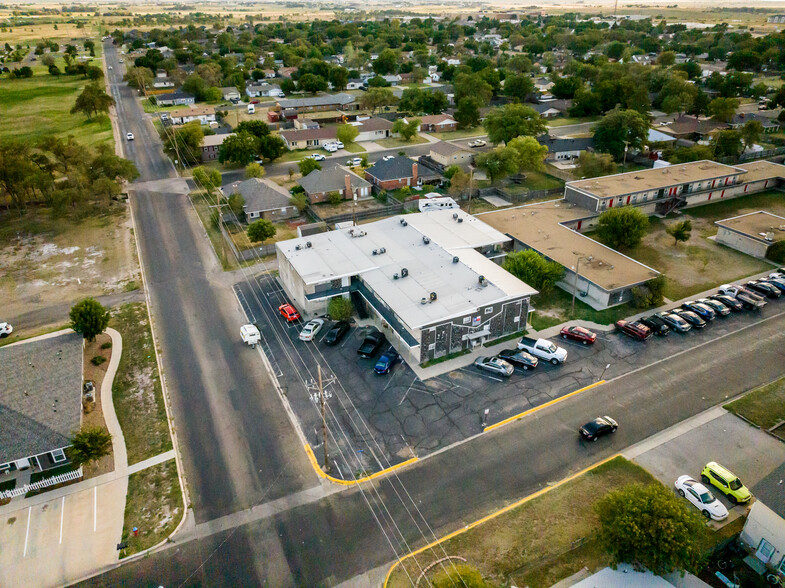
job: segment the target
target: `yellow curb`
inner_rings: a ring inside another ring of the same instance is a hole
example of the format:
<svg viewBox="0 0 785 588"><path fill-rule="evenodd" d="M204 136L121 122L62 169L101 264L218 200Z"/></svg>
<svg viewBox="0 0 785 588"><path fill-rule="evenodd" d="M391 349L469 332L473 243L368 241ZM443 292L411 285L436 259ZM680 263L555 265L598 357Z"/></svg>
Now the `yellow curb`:
<svg viewBox="0 0 785 588"><path fill-rule="evenodd" d="M309 444L305 444L305 450L313 468L321 477L335 483L348 486L368 481L383 476L392 471L403 467L418 461L419 458L415 457L408 460L372 474L355 480L344 480L333 477L323 471L318 462Z"/></svg>
<svg viewBox="0 0 785 588"><path fill-rule="evenodd" d="M621 454L614 454L574 474L523 498L518 501L484 517L433 542L408 554L394 562L387 574L382 588L387 588L390 577L399 564L406 560L432 548L454 537L464 533L482 524L518 507L527 502L563 485L568 482L616 458L621 456Z"/></svg>
<svg viewBox="0 0 785 588"><path fill-rule="evenodd" d="M484 428L482 432L488 432L522 418L537 411L548 407L558 403L576 395L605 383L605 380L601 380L590 385L572 392L564 396L557 398L538 406L513 416L494 424Z"/></svg>

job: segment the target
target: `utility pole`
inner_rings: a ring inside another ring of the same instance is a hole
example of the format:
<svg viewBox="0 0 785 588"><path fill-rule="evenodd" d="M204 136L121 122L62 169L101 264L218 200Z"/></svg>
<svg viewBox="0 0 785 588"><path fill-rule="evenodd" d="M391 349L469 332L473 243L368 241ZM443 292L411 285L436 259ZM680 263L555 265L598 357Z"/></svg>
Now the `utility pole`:
<svg viewBox="0 0 785 588"><path fill-rule="evenodd" d="M322 379L321 366L317 364L318 373L319 391L321 407L323 441L324 459L324 469L325 473L329 473L331 469L328 456L327 437L326 411L325 408L325 398Z"/></svg>

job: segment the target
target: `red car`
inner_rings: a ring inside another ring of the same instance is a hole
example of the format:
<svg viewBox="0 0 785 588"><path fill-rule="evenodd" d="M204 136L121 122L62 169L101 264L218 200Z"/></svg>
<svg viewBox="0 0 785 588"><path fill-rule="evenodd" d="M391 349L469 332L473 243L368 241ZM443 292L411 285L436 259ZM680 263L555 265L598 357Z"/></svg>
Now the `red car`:
<svg viewBox="0 0 785 588"><path fill-rule="evenodd" d="M615 324L617 328L630 337L637 340L645 341L652 337L652 331L644 325L637 322L632 322L624 320L618 320Z"/></svg>
<svg viewBox="0 0 785 588"><path fill-rule="evenodd" d="M286 318L290 322L300 319L300 315L298 311L290 304L286 303L278 307L280 314Z"/></svg>
<svg viewBox="0 0 785 588"><path fill-rule="evenodd" d="M592 344L597 340L597 334L579 326L567 326L562 329L560 333L563 339L569 339L587 345Z"/></svg>

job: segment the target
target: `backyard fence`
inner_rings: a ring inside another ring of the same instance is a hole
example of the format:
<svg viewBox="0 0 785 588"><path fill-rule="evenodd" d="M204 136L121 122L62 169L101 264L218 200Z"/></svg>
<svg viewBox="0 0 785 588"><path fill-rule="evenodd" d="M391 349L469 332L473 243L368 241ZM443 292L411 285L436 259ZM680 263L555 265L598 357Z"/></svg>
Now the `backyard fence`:
<svg viewBox="0 0 785 588"><path fill-rule="evenodd" d="M477 190L477 197L482 198L489 196L493 196L500 197L512 203L522 203L551 196L561 196L564 190L562 187L558 187L545 190L526 191L513 193L498 187L490 187Z"/></svg>
<svg viewBox="0 0 785 588"><path fill-rule="evenodd" d="M24 495L31 491L39 490L79 479L83 477L83 469L80 465L79 469L50 477L32 483L26 484L21 487L8 490L0 491L0 499L9 499Z"/></svg>
<svg viewBox="0 0 785 588"><path fill-rule="evenodd" d="M224 240L232 250L236 258L241 261L251 261L266 256L275 254L276 251L275 244L263 245L255 246L248 249L240 250L234 242L225 227L223 222L220 226L222 236ZM236 222L236 217L232 216L233 222ZM229 215L224 215L224 218L228 220Z"/></svg>
<svg viewBox="0 0 785 588"><path fill-rule="evenodd" d="M317 210L312 206L308 208L309 215L319 222L323 222L331 225L342 222L350 221L354 219L358 221L366 220L374 218L391 216L403 212L404 208L404 204L400 202L396 202L387 205L365 210L329 216L321 216Z"/></svg>

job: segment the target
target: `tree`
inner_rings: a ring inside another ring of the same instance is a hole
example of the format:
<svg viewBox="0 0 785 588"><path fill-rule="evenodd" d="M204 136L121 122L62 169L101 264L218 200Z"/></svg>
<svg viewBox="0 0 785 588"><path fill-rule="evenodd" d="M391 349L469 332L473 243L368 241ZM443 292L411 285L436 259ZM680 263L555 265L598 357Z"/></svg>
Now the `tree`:
<svg viewBox="0 0 785 588"><path fill-rule="evenodd" d="M97 335L105 331L108 325L110 318L110 311L93 298L89 297L82 300L75 304L71 309L69 315L71 321L70 326L75 332L82 334L85 339L90 342L94 341Z"/></svg>
<svg viewBox="0 0 785 588"><path fill-rule="evenodd" d="M564 277L565 269L559 262L550 261L534 250L523 250L508 254L502 265L503 268L524 282L536 289L541 293L547 293Z"/></svg>
<svg viewBox="0 0 785 588"><path fill-rule="evenodd" d="M71 442L70 458L73 465L80 466L96 461L109 454L112 443L112 437L110 433L102 427L88 427L81 430L72 437Z"/></svg>
<svg viewBox="0 0 785 588"><path fill-rule="evenodd" d="M337 129L336 133L338 140L345 144L353 143L359 133L359 130L357 126L348 124L344 124Z"/></svg>
<svg viewBox="0 0 785 588"><path fill-rule="evenodd" d="M219 151L219 162L224 163L229 162L244 166L250 163L259 152L259 139L253 135L247 132L241 132L228 136L221 145Z"/></svg>
<svg viewBox="0 0 785 588"><path fill-rule="evenodd" d="M739 100L735 98L720 98L713 99L709 104L707 109L712 118L726 123L731 121L739 105Z"/></svg>
<svg viewBox="0 0 785 588"><path fill-rule="evenodd" d="M664 51L658 56L657 61L658 64L664 66L669 66L674 65L676 57L675 51Z"/></svg>
<svg viewBox="0 0 785 588"><path fill-rule="evenodd" d="M634 110L623 110L615 109L603 117L594 127L594 134L595 146L598 151L609 153L618 161L622 159L625 151L625 145L634 149L641 149L647 136L649 128L648 119L642 114Z"/></svg>
<svg viewBox="0 0 785 588"><path fill-rule="evenodd" d="M546 131L547 127L539 115L533 108L520 104L510 104L491 110L484 120L483 125L487 132L490 141L494 143L508 142L514 138L521 135L538 136Z"/></svg>
<svg viewBox="0 0 785 588"><path fill-rule="evenodd" d="M608 494L596 503L595 510L599 517L600 525L598 536L600 543L611 556L614 564L626 562L645 568L659 575L675 571L698 573L702 565L703 551L701 545L707 531L701 518L687 507L685 502L661 484L655 483L645 486L631 484Z"/></svg>
<svg viewBox="0 0 785 588"><path fill-rule="evenodd" d="M245 178L263 178L266 174L264 167L258 163L253 162L245 166Z"/></svg>
<svg viewBox="0 0 785 588"><path fill-rule="evenodd" d="M79 112L84 113L90 120L92 114L97 114L100 112L108 112L110 106L114 105L115 101L111 96L107 95L103 88L97 83L89 83L77 98L75 103L71 110L72 114Z"/></svg>
<svg viewBox="0 0 785 588"><path fill-rule="evenodd" d="M87 66L85 73L85 76L92 81L96 81L102 79L104 74L101 68L93 66Z"/></svg>
<svg viewBox="0 0 785 588"><path fill-rule="evenodd" d="M155 76L149 68L143 67L129 66L127 69L123 79L128 82L129 86L137 89L140 93L152 86L153 81Z"/></svg>
<svg viewBox="0 0 785 588"><path fill-rule="evenodd" d="M269 135L261 138L259 141L258 153L263 158L272 161L280 157L289 150L280 136Z"/></svg>
<svg viewBox="0 0 785 588"><path fill-rule="evenodd" d="M454 97L456 104L466 97L472 97L479 101L481 106L487 105L490 101L493 95L493 87L478 74L461 73L454 77L453 83Z"/></svg>
<svg viewBox="0 0 785 588"><path fill-rule="evenodd" d="M504 94L513 98L517 101L522 102L531 94L534 92L534 84L530 76L523 74L510 76L505 79L504 88Z"/></svg>
<svg viewBox="0 0 785 588"><path fill-rule="evenodd" d="M477 167L485 170L491 180L492 185L497 180L502 178L517 171L516 152L505 147L498 147L490 151L484 152L476 156L475 160Z"/></svg>
<svg viewBox="0 0 785 588"><path fill-rule="evenodd" d="M321 170L322 168L320 164L315 160L311 158L306 158L298 162L299 169L302 176L306 176L315 170Z"/></svg>
<svg viewBox="0 0 785 588"><path fill-rule="evenodd" d="M690 107L687 111L690 114L697 116L708 113L708 107L710 100L708 95L699 87L693 98Z"/></svg>
<svg viewBox="0 0 785 588"><path fill-rule="evenodd" d="M670 163L674 164L713 159L714 155L714 151L711 146L697 144L690 147L681 147L676 149L670 154L666 158Z"/></svg>
<svg viewBox="0 0 785 588"><path fill-rule="evenodd" d="M689 240L692 227L690 219L685 219L685 220L674 223L666 227L666 232L675 239L675 246L680 242L685 242Z"/></svg>
<svg viewBox="0 0 785 588"><path fill-rule="evenodd" d="M647 232L649 225L649 218L640 210L633 207L622 207L607 210L601 214L598 220L597 233L600 239L607 245L615 249L629 249L638 245Z"/></svg>
<svg viewBox="0 0 785 588"><path fill-rule="evenodd" d="M553 96L559 99L572 99L578 90L584 86L580 78L576 76L571 76L569 77L560 77L554 81L554 86L550 89Z"/></svg>
<svg viewBox="0 0 785 588"><path fill-rule="evenodd" d="M471 178L470 174L464 171L459 168L450 178L450 184L448 190L449 193L453 198L458 199L462 198L466 190L470 189Z"/></svg>
<svg viewBox="0 0 785 588"><path fill-rule="evenodd" d="M250 241L255 243L264 241L272 237L276 234L277 230L273 223L266 219L259 219L249 224L247 231L247 235Z"/></svg>
<svg viewBox="0 0 785 588"><path fill-rule="evenodd" d="M579 154L577 168L579 176L583 178L590 178L603 176L617 173L617 166L610 154L606 154L592 153L587 151L583 151Z"/></svg>
<svg viewBox="0 0 785 588"><path fill-rule="evenodd" d="M749 148L753 145L760 139L764 132L763 124L757 120L750 120L745 123L741 129L741 136L746 148Z"/></svg>
<svg viewBox="0 0 785 588"><path fill-rule="evenodd" d="M636 308L643 309L662 306L664 299L665 278L662 274L643 284L632 288L633 299Z"/></svg>
<svg viewBox="0 0 785 588"><path fill-rule="evenodd" d="M372 68L374 72L381 76L395 73L397 71L399 58L398 53L392 49L384 49L372 63Z"/></svg>
<svg viewBox="0 0 785 588"><path fill-rule="evenodd" d="M379 107L390 105L396 103L396 98L391 89L387 88L377 88L370 88L365 92L362 95L359 100L360 106L365 109L370 109L373 114Z"/></svg>
<svg viewBox="0 0 785 588"><path fill-rule="evenodd" d="M475 98L469 97L465 97L458 102L456 111L454 117L460 129L470 128L478 126L480 123L480 114L479 110L480 102Z"/></svg>
<svg viewBox="0 0 785 588"><path fill-rule="evenodd" d="M323 77L309 73L303 75L298 79L297 84L299 90L310 93L316 93L320 91L327 91L327 82Z"/></svg>
<svg viewBox="0 0 785 588"><path fill-rule="evenodd" d="M443 568L443 571L436 575L431 583L434 588L451 588L455 587L466 588L492 588L492 584L486 582L478 570L466 564L459 564L457 565L449 565Z"/></svg>
<svg viewBox="0 0 785 588"><path fill-rule="evenodd" d="M530 171L542 171L544 168L544 161L548 152L547 146L542 145L533 137L524 136L513 138L506 147L514 152L515 156L515 160L519 172Z"/></svg>
<svg viewBox="0 0 785 588"><path fill-rule="evenodd" d="M712 142L712 146L716 157L737 157L742 153L743 149L741 132L733 130L723 130L715 133Z"/></svg>
<svg viewBox="0 0 785 588"><path fill-rule="evenodd" d="M197 120L177 128L171 129L163 134L164 142L164 149L173 157L183 164L195 164L201 162L201 146L203 141L204 135L201 125Z"/></svg>
<svg viewBox="0 0 785 588"><path fill-rule="evenodd" d="M347 69L341 66L337 66L330 69L329 76L329 82L335 90L341 91L345 89L349 79L349 73Z"/></svg>
<svg viewBox="0 0 785 588"><path fill-rule="evenodd" d="M300 192L292 195L291 200L291 204L297 208L299 213L301 213L305 211L309 204L308 198L304 193Z"/></svg>
<svg viewBox="0 0 785 588"><path fill-rule="evenodd" d="M570 117L580 117L593 116L599 114L603 111L602 104L598 95L584 87L580 87L574 94L573 102L569 110Z"/></svg>
<svg viewBox="0 0 785 588"><path fill-rule="evenodd" d="M336 191L332 191L327 194L327 199L329 204L333 206L338 206L343 201L343 197L340 192Z"/></svg>
<svg viewBox="0 0 785 588"><path fill-rule="evenodd" d="M406 141L410 141L417 136L421 122L421 120L417 118L413 119L399 119L395 121L391 130L394 133L399 133L402 138Z"/></svg>
<svg viewBox="0 0 785 588"><path fill-rule="evenodd" d="M340 296L330 298L327 308L327 312L331 319L336 321L347 320L352 316L354 310L353 305L350 299Z"/></svg>
<svg viewBox="0 0 785 588"><path fill-rule="evenodd" d="M221 186L222 178L219 170L200 166L193 169L192 175L196 183L206 190L207 194L212 194L215 189Z"/></svg>
<svg viewBox="0 0 785 588"><path fill-rule="evenodd" d="M679 93L677 94L671 94L664 99L662 103L662 110L668 114L675 113L681 114L691 109L693 101L693 99L691 95L687 93Z"/></svg>

